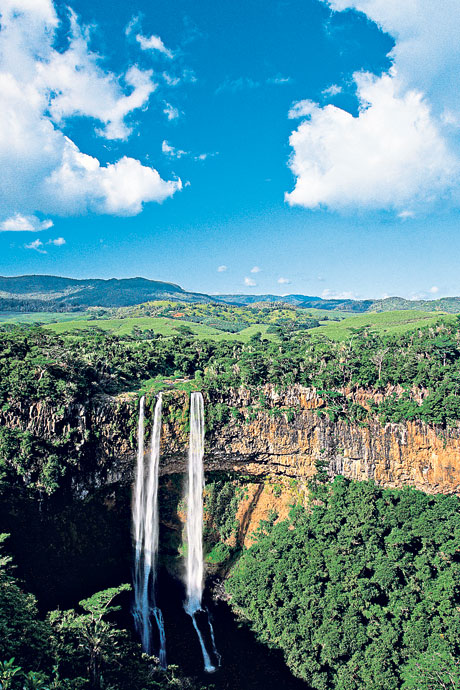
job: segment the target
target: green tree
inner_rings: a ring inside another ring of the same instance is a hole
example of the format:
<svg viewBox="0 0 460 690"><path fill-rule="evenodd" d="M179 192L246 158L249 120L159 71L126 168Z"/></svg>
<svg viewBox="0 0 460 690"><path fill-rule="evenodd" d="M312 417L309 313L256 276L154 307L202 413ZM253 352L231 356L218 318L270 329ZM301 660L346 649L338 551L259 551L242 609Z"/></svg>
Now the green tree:
<svg viewBox="0 0 460 690"><path fill-rule="evenodd" d="M112 669L120 664L123 657L123 644L127 641L125 631L120 631L114 624L104 620L109 614L119 610L120 606L111 606L112 602L120 593L131 589L130 585L125 584L99 592L91 597L79 602L85 613L79 614L73 610L51 612L48 617L54 631L54 653L58 664L62 661L66 668L69 661L77 668L84 664L91 688L98 690L104 687L103 682L104 674L106 669Z"/></svg>
<svg viewBox="0 0 460 690"><path fill-rule="evenodd" d="M11 560L10 556L0 555L0 659L9 659L14 658L19 666L36 668L49 667L50 657L45 646L50 633L50 629L46 622L39 620L36 600L33 596L23 591L12 574ZM8 535L0 533L0 548Z"/></svg>
<svg viewBox="0 0 460 690"><path fill-rule="evenodd" d="M460 690L460 659L453 657L450 652L442 648L438 651L428 651L411 660L403 672L403 681L402 690Z"/></svg>

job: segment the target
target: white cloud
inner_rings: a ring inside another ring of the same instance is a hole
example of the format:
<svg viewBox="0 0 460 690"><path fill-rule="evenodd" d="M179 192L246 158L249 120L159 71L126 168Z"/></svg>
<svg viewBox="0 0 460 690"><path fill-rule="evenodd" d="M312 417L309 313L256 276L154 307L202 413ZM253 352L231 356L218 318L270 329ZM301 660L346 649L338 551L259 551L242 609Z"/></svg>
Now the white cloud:
<svg viewBox="0 0 460 690"><path fill-rule="evenodd" d="M188 152L178 149L172 146L165 140L163 140L162 145L162 152L171 157L176 158L181 158L182 156L186 156L189 155Z"/></svg>
<svg viewBox="0 0 460 690"><path fill-rule="evenodd" d="M291 282L291 280L287 278L283 277L280 277L277 282L279 283L277 284L290 284Z"/></svg>
<svg viewBox="0 0 460 690"><path fill-rule="evenodd" d="M245 277L244 280L244 285L249 287L253 287L257 285L256 281L253 279L249 277Z"/></svg>
<svg viewBox="0 0 460 690"><path fill-rule="evenodd" d="M437 294L439 291L439 287L437 286L432 286L429 290L430 293L433 294Z"/></svg>
<svg viewBox="0 0 460 690"><path fill-rule="evenodd" d="M251 270L250 272L253 273L257 273L261 272L261 268L257 266L254 266Z"/></svg>
<svg viewBox="0 0 460 690"><path fill-rule="evenodd" d="M228 267L226 265L222 265L217 268L218 273L219 272L226 272Z"/></svg>
<svg viewBox="0 0 460 690"><path fill-rule="evenodd" d="M82 206L99 213L129 216L139 214L145 202L154 201L161 202L183 186L180 181L163 181L156 170L142 165L139 161L125 156L113 165L101 166L97 159L81 153L72 142L68 141L63 154L61 165L52 172L45 182L45 193L49 199L49 206L52 202L51 195L60 189L60 197L55 200L56 212L72 211L76 213Z"/></svg>
<svg viewBox="0 0 460 690"><path fill-rule="evenodd" d="M169 73L164 71L162 74L162 76L164 80L168 86L176 86L180 83L180 79L179 77L170 75Z"/></svg>
<svg viewBox="0 0 460 690"><path fill-rule="evenodd" d="M218 155L218 152L208 153L203 153L195 155L190 152L179 149L171 145L165 140L163 140L162 145L162 152L169 157L173 158L190 157L196 161L204 161L211 157Z"/></svg>
<svg viewBox="0 0 460 690"><path fill-rule="evenodd" d="M0 231L22 231L20 232L28 231L35 232L48 229L54 226L52 220L46 220L40 221L40 219L32 215L27 216L17 213L0 223Z"/></svg>
<svg viewBox="0 0 460 690"><path fill-rule="evenodd" d="M322 95L328 97L336 95L342 92L342 87L336 84L332 84L332 85L322 91Z"/></svg>
<svg viewBox="0 0 460 690"><path fill-rule="evenodd" d="M289 119L293 119L300 118L305 116L310 117L313 111L317 108L317 104L312 101L307 99L294 103L288 113Z"/></svg>
<svg viewBox="0 0 460 690"><path fill-rule="evenodd" d="M423 204L451 196L456 201L460 196L458 174L460 167L460 148L457 135L460 122L460 7L457 0L411 0L405 3L394 0L323 0L335 11L351 9L362 11L395 39L395 45L390 54L393 64L390 71L380 77L362 73L354 75L360 107L357 118L331 104L322 108L309 101L301 101L291 109L290 116L307 118L291 136L290 142L293 149L290 165L296 179L295 190L286 196L288 202L312 208L323 205L335 208L358 205L379 208L391 208L404 211L408 204Z"/></svg>
<svg viewBox="0 0 460 690"><path fill-rule="evenodd" d="M130 67L122 79L131 92L126 96L118 78L113 73L104 71L99 65L99 57L89 49L89 37L79 26L76 15L70 10L71 29L69 47L62 53L50 48L46 62L36 64L36 83L39 90L45 91L48 97L48 108L52 121L59 125L68 117L81 116L94 118L105 125L96 131L104 138L126 140L132 130L124 120L132 111L144 107L156 87L150 70L144 71L135 66ZM24 1L16 0L16 4Z"/></svg>
<svg viewBox="0 0 460 690"><path fill-rule="evenodd" d="M173 52L166 47L160 37L155 35L151 35L150 37L146 37L140 34L139 33L136 37L137 42L141 45L142 50L147 51L151 50L160 52L171 60L174 56Z"/></svg>
<svg viewBox="0 0 460 690"><path fill-rule="evenodd" d="M47 243L47 244L51 244L57 246L62 246L66 244L66 242L64 238L63 237L59 237L55 239L50 239Z"/></svg>
<svg viewBox="0 0 460 690"><path fill-rule="evenodd" d="M179 110L177 108L166 102L165 101L164 106L163 113L166 115L168 120L174 120L178 118L179 118L180 114Z"/></svg>
<svg viewBox="0 0 460 690"><path fill-rule="evenodd" d="M39 253L44 254L48 253L43 248L43 243L38 239L37 239L28 244L23 245L27 249L31 249L36 251Z"/></svg>
<svg viewBox="0 0 460 690"><path fill-rule="evenodd" d="M409 202L431 200L451 185L459 169L457 160L450 152L432 119L429 108L419 92L408 91L400 95L396 78L389 74L377 79L369 74L356 74L355 78L362 107L358 118L330 104L322 108L313 103L304 101L293 109L298 114L309 117L291 134L290 141L294 151L289 165L297 178L294 190L285 196L289 204L314 208L319 206L342 207L358 204L362 206L399 208Z"/></svg>
<svg viewBox="0 0 460 690"><path fill-rule="evenodd" d="M101 127L95 131L106 138L126 139L132 128L124 119L134 110L145 107L155 86L151 73L132 66L121 78L102 69L99 57L89 49L89 35L79 27L76 16L71 12L71 29L66 47L59 52L54 47L60 25L52 0L4 0L1 9L0 54L0 164L2 171L0 182L0 218L10 219L13 212L27 218L37 213L80 214L89 211L127 215L138 213L146 201L161 201L182 187L180 181L163 181L155 169L144 166L137 160L127 157L104 166L95 158L84 154L60 129L69 118L86 117L100 123Z"/></svg>

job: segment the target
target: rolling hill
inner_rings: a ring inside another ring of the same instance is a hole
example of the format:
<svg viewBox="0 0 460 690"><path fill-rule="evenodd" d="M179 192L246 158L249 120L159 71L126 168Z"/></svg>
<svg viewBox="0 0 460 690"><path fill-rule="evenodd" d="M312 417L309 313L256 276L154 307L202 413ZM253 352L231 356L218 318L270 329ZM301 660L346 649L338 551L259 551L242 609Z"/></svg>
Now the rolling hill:
<svg viewBox="0 0 460 690"><path fill-rule="evenodd" d="M0 311L31 311L81 311L93 306L110 307L119 307L136 305L144 302L164 299L178 301L209 303L217 300L207 295L186 292L179 285L137 277L126 279L88 279L82 280L46 275L29 275L14 277L0 277Z"/></svg>
<svg viewBox="0 0 460 690"><path fill-rule="evenodd" d="M227 304L242 306L249 306L261 303L284 303L307 309L317 309L355 313L382 312L398 310L438 311L446 313L460 313L460 297L450 297L433 300L408 300L397 296L379 300L324 299L319 297L299 294L282 295L264 294L260 295L232 294L211 295L186 291L177 284L138 277L123 279L77 279L47 275L25 275L10 277L0 276L0 312L70 312L83 311L90 307L104 307L108 308L127 307L153 301L166 300L177 302Z"/></svg>

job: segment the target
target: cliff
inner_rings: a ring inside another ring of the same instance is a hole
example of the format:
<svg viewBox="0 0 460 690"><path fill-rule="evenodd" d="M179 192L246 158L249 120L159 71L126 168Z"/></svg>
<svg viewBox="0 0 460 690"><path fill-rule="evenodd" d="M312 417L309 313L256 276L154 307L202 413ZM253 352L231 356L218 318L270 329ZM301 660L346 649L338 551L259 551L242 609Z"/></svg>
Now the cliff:
<svg viewBox="0 0 460 690"><path fill-rule="evenodd" d="M352 479L372 479L384 487L414 487L429 493L460 493L460 426L440 430L420 422L381 425L376 419L365 424L351 423L344 418L332 422L326 414L317 414L325 408L324 400L313 390L297 386L278 392L271 386L266 386L255 394L245 389L211 393L205 401L205 413L208 419L205 449L205 467L207 471L233 471L247 475L307 480L315 471L315 464L318 458L327 462L330 476L341 474ZM71 450L73 484L84 492L91 486L115 482L131 483L134 462L137 418L137 396L132 393L116 397L103 396L94 398L90 406L77 405L59 410L40 404L0 411L0 426L27 431L35 437L56 443L55 439L61 439L60 448L67 453ZM188 393L170 391L165 394L161 468L162 475L184 472L186 466L188 431ZM363 405L375 396L365 390L353 394L353 399ZM147 395L146 424L150 430L150 414L155 398ZM219 409L223 418L217 421L214 412Z"/></svg>

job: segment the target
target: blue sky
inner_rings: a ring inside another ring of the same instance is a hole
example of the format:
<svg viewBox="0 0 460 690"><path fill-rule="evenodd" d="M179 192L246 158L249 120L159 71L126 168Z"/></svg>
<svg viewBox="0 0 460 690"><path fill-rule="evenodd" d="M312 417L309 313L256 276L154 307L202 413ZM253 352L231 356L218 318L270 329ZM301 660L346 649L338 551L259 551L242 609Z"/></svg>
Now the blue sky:
<svg viewBox="0 0 460 690"><path fill-rule="evenodd" d="M70 5L50 0L4 0L0 36L0 160L4 174L0 184L0 274L49 273L78 277L126 277L138 275L175 282L190 290L206 292L298 293L327 296L376 297L391 295L435 297L460 293L458 218L459 191L460 53L457 44L460 16L455 0L445 0L442 10L433 0L415 0L406 7L389 0L302 0L258 1L165 0L132 2L72 0Z"/></svg>

